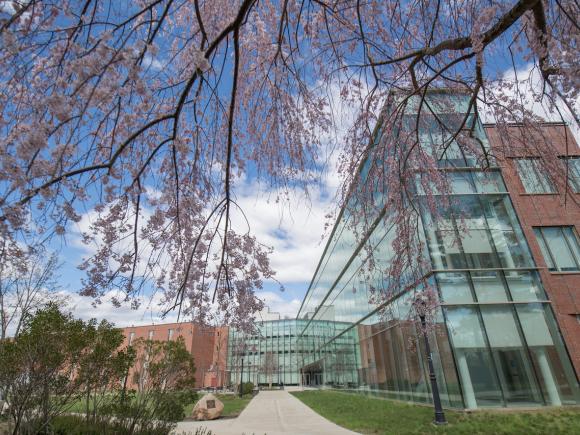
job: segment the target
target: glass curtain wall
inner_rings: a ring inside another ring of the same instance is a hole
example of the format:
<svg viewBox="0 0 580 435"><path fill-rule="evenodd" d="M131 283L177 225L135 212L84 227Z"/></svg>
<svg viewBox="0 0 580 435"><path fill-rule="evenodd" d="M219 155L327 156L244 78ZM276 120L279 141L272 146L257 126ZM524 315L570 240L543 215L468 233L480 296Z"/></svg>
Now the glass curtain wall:
<svg viewBox="0 0 580 435"><path fill-rule="evenodd" d="M283 385L299 385L296 340L298 325L303 322L293 319L266 321L257 323L257 334L247 334L230 328L228 343L228 354L227 363L229 375L230 385L235 385L239 383L241 378L243 382L251 382L255 385Z"/></svg>
<svg viewBox="0 0 580 435"><path fill-rule="evenodd" d="M322 343L337 335L337 331L341 330L341 324L333 321L314 321L313 326L313 333L300 343L296 343L298 334L305 326L308 321L293 319L278 320L258 322L256 334L247 334L230 328L228 340L227 370L229 374L229 385L235 385L242 381L264 386L271 383L276 386L283 385L298 385L303 381L300 369L305 358L303 354L313 354L316 348L316 354L329 355L328 366L339 374L339 382L349 384L356 382L351 372L356 373L357 365L352 359L352 348L354 341L348 334L344 337L338 339L326 349L322 349ZM306 373L312 374L312 382L318 385L322 384L322 370L311 367Z"/></svg>
<svg viewBox="0 0 580 435"><path fill-rule="evenodd" d="M440 302L429 338L435 370L444 406L462 408L554 405L579 403L578 383L523 234L498 168L492 165L487 171L478 171L475 159L454 140L449 142L440 158L440 168L448 177L452 191L451 206L438 210L435 217L422 208L422 223L426 248L425 256L431 260L431 269L425 275L437 290ZM298 333L299 364L304 374L316 373L315 379L326 386L416 402L431 402L431 396L423 339L410 315L411 300L416 288L397 294L380 306L370 303L372 292L385 288L388 279L377 270L387 270L393 254L392 244L394 230L388 216L384 216L373 232L358 245L346 210L339 217L298 315L303 322ZM425 116L420 137L436 146L454 124L460 122L464 114L442 113L435 117ZM349 353L348 361L356 362L356 376L341 377L342 359ZM382 266L371 273L365 271L368 250L375 252L374 261ZM481 124L476 120L475 136L485 147L488 143ZM421 204L423 194L421 173L417 170L417 202ZM336 325L320 327L323 319ZM360 176L365 183L365 165Z"/></svg>
<svg viewBox="0 0 580 435"><path fill-rule="evenodd" d="M452 206L438 211L437 219L424 212L423 217L425 232L460 382L465 408L475 408L486 406L531 406L573 404L578 402L578 384L520 225L498 170L487 172L455 168L451 174L453 191Z"/></svg>

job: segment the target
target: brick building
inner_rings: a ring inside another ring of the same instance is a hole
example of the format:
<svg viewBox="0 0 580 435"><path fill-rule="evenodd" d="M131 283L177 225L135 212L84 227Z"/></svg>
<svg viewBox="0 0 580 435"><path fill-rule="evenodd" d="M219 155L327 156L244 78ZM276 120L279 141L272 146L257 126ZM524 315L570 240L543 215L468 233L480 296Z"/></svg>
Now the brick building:
<svg viewBox="0 0 580 435"><path fill-rule="evenodd" d="M196 370L195 376L197 388L210 387L221 387L225 381L228 327L208 327L189 322L185 323L173 323L122 328L126 339L124 345L128 345L140 338L160 341L175 340L179 337L183 337L187 350L192 354ZM128 379L132 382L132 370ZM135 384L129 387L136 388Z"/></svg>
<svg viewBox="0 0 580 435"><path fill-rule="evenodd" d="M578 237L580 230L580 149L568 127L560 123L545 123L538 131L515 125L508 128L508 134L499 132L495 125L489 124L484 126L494 154L500 164L505 183L535 261L538 266L541 279L550 300L577 375L580 375L580 244ZM544 165L560 164L562 176L555 180L548 179L543 170ZM567 177L565 162L568 167Z"/></svg>

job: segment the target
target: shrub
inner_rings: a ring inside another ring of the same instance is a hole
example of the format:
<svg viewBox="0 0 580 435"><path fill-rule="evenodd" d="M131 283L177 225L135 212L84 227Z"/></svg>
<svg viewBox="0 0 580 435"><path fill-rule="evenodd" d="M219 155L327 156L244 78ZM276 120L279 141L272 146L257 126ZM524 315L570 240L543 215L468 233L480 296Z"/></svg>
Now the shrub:
<svg viewBox="0 0 580 435"><path fill-rule="evenodd" d="M101 420L88 422L83 418L79 416L61 416L56 418L52 421L50 433L56 435L166 435L170 430L164 424L157 427L145 426L138 426L131 428L124 426L121 422L115 421ZM204 428L203 430L195 433L201 435L211 435L211 431L207 432Z"/></svg>
<svg viewBox="0 0 580 435"><path fill-rule="evenodd" d="M145 393L127 392L124 398L120 397L115 401L102 408L104 414L113 418L115 422L115 428L119 434L136 434L141 433L154 434L167 434L174 427L176 422L185 419L184 406L197 399L197 393L191 390L173 391L150 390Z"/></svg>
<svg viewBox="0 0 580 435"><path fill-rule="evenodd" d="M252 394L252 393L254 389L254 384L251 382L246 382L242 384L242 394L244 395L248 394Z"/></svg>

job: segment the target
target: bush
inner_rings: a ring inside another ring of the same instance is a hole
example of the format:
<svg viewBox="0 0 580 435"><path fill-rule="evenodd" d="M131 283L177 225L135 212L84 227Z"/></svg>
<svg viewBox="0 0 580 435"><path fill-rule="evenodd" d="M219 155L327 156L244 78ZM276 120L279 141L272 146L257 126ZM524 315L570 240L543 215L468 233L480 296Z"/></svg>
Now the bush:
<svg viewBox="0 0 580 435"><path fill-rule="evenodd" d="M103 415L114 417L116 434L133 433L134 428L139 428L142 433L153 434L166 434L174 427L176 422L185 419L184 406L197 399L197 393L191 390L175 391L161 391L153 390L148 392L138 393L130 390L123 399L111 403L103 409Z"/></svg>
<svg viewBox="0 0 580 435"><path fill-rule="evenodd" d="M242 384L242 393L243 395L252 394L252 393L254 389L254 384L251 382L246 382Z"/></svg>
<svg viewBox="0 0 580 435"><path fill-rule="evenodd" d="M169 429L164 425L160 427L140 427L128 428L118 421L101 420L88 422L83 418L78 416L61 416L53 419L50 433L56 435L166 435Z"/></svg>

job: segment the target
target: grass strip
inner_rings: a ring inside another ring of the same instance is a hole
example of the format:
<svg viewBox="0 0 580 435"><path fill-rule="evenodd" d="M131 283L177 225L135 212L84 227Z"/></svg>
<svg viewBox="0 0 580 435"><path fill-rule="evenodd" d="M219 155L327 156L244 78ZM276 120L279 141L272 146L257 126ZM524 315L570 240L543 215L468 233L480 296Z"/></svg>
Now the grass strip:
<svg viewBox="0 0 580 435"><path fill-rule="evenodd" d="M466 412L445 411L449 425L435 427L432 423L433 417L433 408L404 403L356 394L332 391L305 391L291 393L305 404L324 417L343 427L364 434L524 434L528 435L533 434L580 434L580 409L575 407L571 408L546 408L529 411L515 411L511 410Z"/></svg>

